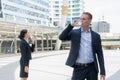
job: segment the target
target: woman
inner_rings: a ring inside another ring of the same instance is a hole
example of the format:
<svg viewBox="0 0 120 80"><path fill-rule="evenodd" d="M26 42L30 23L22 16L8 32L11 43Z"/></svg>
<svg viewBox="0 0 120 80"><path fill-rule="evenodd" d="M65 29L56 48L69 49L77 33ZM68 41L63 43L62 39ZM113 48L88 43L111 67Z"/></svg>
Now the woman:
<svg viewBox="0 0 120 80"><path fill-rule="evenodd" d="M21 31L19 37L21 39L20 46L21 57L20 60L20 74L21 80L27 80L28 76L29 68L29 62L31 58L31 52L33 52L35 47L34 43L34 39L32 38L30 38L30 36L28 32L28 30L24 29L22 30ZM30 40L32 45L30 47L29 42Z"/></svg>

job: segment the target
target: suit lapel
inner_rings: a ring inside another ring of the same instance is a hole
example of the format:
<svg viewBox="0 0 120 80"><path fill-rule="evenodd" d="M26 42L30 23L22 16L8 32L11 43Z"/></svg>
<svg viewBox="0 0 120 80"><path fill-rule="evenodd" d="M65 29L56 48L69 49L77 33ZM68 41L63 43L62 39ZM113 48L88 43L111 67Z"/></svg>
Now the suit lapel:
<svg viewBox="0 0 120 80"><path fill-rule="evenodd" d="M22 41L29 45L29 44L25 39L21 39L24 40Z"/></svg>
<svg viewBox="0 0 120 80"><path fill-rule="evenodd" d="M81 40L81 27L79 30L79 37L80 35L79 40L80 42Z"/></svg>
<svg viewBox="0 0 120 80"><path fill-rule="evenodd" d="M26 43L28 42L24 39L21 39Z"/></svg>
<svg viewBox="0 0 120 80"><path fill-rule="evenodd" d="M92 45L92 49L93 48L94 38L94 34L92 30L91 31L91 39L92 43L91 41Z"/></svg>
<svg viewBox="0 0 120 80"><path fill-rule="evenodd" d="M92 38L91 42L92 40L91 44L92 42L92 48L94 54L95 52L95 48L96 48L95 44L96 44L95 40L95 36L93 31L91 29L91 38L92 36L91 40ZM94 56L95 58L95 53Z"/></svg>

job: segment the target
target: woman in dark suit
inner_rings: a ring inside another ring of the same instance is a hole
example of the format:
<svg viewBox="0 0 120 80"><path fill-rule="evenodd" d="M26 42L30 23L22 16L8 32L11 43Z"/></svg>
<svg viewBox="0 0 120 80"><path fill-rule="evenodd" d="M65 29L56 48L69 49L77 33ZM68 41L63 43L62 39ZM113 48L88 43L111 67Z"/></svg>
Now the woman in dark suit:
<svg viewBox="0 0 120 80"><path fill-rule="evenodd" d="M31 58L31 52L33 52L35 47L34 43L34 39L30 38L30 36L28 32L28 30L24 29L22 30L21 31L19 37L21 39L20 46L21 57L20 60L20 74L21 80L27 80L28 76L29 68L29 62ZM29 43L29 42L31 41L31 47Z"/></svg>

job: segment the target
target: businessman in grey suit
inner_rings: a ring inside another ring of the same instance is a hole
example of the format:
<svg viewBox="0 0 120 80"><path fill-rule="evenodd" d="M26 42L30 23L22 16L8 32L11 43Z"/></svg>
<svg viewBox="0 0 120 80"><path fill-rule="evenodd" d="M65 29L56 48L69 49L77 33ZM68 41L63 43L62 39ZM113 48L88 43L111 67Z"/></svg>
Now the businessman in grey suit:
<svg viewBox="0 0 120 80"><path fill-rule="evenodd" d="M101 43L101 39L99 34L91 30L90 26L92 19L92 14L88 12L83 12L83 13L80 18L80 20L77 20L73 22L74 23L68 25L68 27L64 30L63 31L59 36L59 39L62 40L70 40L71 42L71 46L68 58L66 62L67 65L70 66L74 68L73 71L72 80L98 80L98 74L99 70L98 68L100 68L100 80L105 80L105 72L104 59ZM81 22L81 28L77 29L72 29L76 26L78 26L78 22ZM98 66L99 63L99 67Z"/></svg>

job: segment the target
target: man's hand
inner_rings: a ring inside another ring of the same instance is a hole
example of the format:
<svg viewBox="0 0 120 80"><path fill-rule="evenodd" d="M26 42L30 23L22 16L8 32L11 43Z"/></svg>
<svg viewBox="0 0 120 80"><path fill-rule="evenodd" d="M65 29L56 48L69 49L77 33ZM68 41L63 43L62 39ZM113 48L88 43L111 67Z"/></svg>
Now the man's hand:
<svg viewBox="0 0 120 80"><path fill-rule="evenodd" d="M80 27L80 24L81 26L80 20L74 20L72 24L70 24L74 27Z"/></svg>
<svg viewBox="0 0 120 80"><path fill-rule="evenodd" d="M100 80L105 80L105 75L100 75Z"/></svg>

